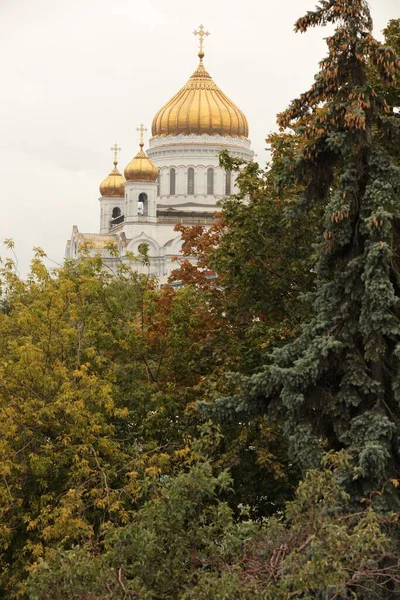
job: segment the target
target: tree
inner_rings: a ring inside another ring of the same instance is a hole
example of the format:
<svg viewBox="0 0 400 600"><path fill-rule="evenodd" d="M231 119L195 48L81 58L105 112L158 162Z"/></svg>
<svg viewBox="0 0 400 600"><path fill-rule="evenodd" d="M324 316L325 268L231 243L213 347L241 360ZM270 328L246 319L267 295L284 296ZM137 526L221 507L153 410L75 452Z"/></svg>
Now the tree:
<svg viewBox="0 0 400 600"><path fill-rule="evenodd" d="M231 481L227 473L216 473L197 442L187 455L187 466L173 477L154 483L149 500L139 509L132 521L124 527L107 532L103 551L89 546L77 547L71 550L50 550L44 559L31 570L27 588L28 600L85 600L122 599L154 600L288 600L293 597L308 600L373 600L395 600L400 590L400 566L396 555L397 547L387 534L387 530L396 526L395 519L379 515L370 506L355 513L346 512L347 495L341 482L345 471L354 467L345 453L327 455L322 469L310 471L298 488L295 499L287 505L285 513L257 525L247 518L237 521L228 505L220 499L220 489L228 492Z"/></svg>
<svg viewBox="0 0 400 600"><path fill-rule="evenodd" d="M110 359L116 351L118 340L113 337L113 325L118 318L122 290L117 282L111 287L109 276L101 272L100 260L84 260L79 264L68 264L56 274L48 272L41 262L42 253L38 250L30 274L25 282L18 277L9 262L2 270L2 286L7 298L7 311L0 315L0 455L1 471L0 500L1 596L15 597L23 579L26 565L41 556L46 545L61 543L67 546L74 542L91 539L109 521L124 521L129 500L129 486L125 480L133 461L139 467L141 459L134 442L130 452L119 444L120 433L129 417L129 407L114 391L114 376ZM132 305L137 308L139 301L139 288L132 282L130 289Z"/></svg>
<svg viewBox="0 0 400 600"><path fill-rule="evenodd" d="M330 52L312 88L279 117L281 126L295 129L273 137L274 159L268 175L251 164L240 173L241 196L226 201L222 219L211 232L183 230L189 249L197 248L200 269L184 263L180 274L193 284L175 292L170 286L158 291L153 279L122 266L116 276L107 273L100 257L84 257L51 273L43 266L39 249L27 281L20 280L9 261L1 271L3 295L0 316L0 596L6 598L100 600L107 598L149 600L286 600L300 596L303 600L390 599L399 595L398 532L397 515L386 510L398 506L399 294L398 196L400 188L396 94L398 60L393 51L372 39L369 12L363 0L323 0L316 10L297 22L299 31L319 23L338 22L340 26L328 41ZM221 388L234 394L239 377L224 380L223 374L234 366L242 375L254 372L264 362L268 366L243 381L242 395L217 402L220 412L241 417L221 430L208 424L196 431L202 417L194 409L195 400L212 398ZM334 448L322 461L322 467L305 472L293 502L283 505L296 481L280 429L284 423L294 459L304 466L319 464L322 446ZM321 207L327 206L315 270L310 243L320 230ZM295 298L306 291L311 314ZM238 169L242 166L225 156L225 164ZM397 41L396 22L387 34Z"/></svg>
<svg viewBox="0 0 400 600"><path fill-rule="evenodd" d="M318 246L317 289L307 297L312 304L311 319L305 322L299 338L272 353L271 364L244 383L244 397L221 399L219 406L221 412L261 410L277 405L284 413L293 456L305 466L315 465L319 459L322 443L336 449L343 447L352 448L356 457L357 489L351 499L356 501L383 487L385 502L398 507L398 493L390 478L395 480L400 469L398 446L399 426L399 371L400 333L399 310L399 214L400 172L396 155L399 139L399 115L394 113L369 76L368 69L372 64L386 88L395 85L400 61L392 48L381 45L371 36L372 20L365 0L322 0L316 9L297 21L296 30L302 32L313 26L335 23L337 27L333 35L327 38L328 53L311 89L296 100L277 119L281 127L294 126L300 137L300 151L296 161L287 166L285 178L304 187L297 205L298 210L308 212L322 200L325 204L325 230Z"/></svg>
<svg viewBox="0 0 400 600"><path fill-rule="evenodd" d="M254 162L246 164L223 153L220 161L224 168L237 172L238 195L224 199L212 228L177 226L185 241L184 256L196 257L196 264L183 258L172 278L184 283L187 290L191 289L202 302L196 306L206 314L202 331L211 359L206 374L200 383L201 401L236 390L236 379L228 377L233 371L248 375L263 364L271 348L295 337L300 323L307 313L308 307L298 301L299 295L313 289L315 277L312 267L314 262L312 242L321 227L322 206L314 208L312 225L308 216L301 216L294 221L287 218L286 210L291 207L298 193L298 186L286 183L282 178L283 167L296 155L297 136L292 133L270 135L272 161L270 167L264 171ZM287 445L282 436L280 420L264 417L244 419L238 424L232 422L223 424L223 441L214 457L231 470L234 481L235 494L230 496L231 505L249 504L258 519L277 510L292 493L299 475L287 457Z"/></svg>
<svg viewBox="0 0 400 600"><path fill-rule="evenodd" d="M188 227L180 224L176 227L184 239L184 256L196 256L196 265L184 259L172 277L207 293L211 309L230 330L235 344L227 347L225 362L229 369L249 373L262 363L271 347L296 334L299 325L307 310L298 300L298 296L312 289L315 277L312 268L314 261L312 243L321 227L322 207L314 209L312 220L299 216L295 222L287 218L287 211L296 197L299 187L282 181L282 166L294 159L298 142L297 136L292 133L273 134L267 140L270 144L272 159L271 166L263 171L256 162L249 163L230 157L226 151L220 155L221 166L237 173L238 194L221 200L221 209L209 230L202 226Z"/></svg>
<svg viewBox="0 0 400 600"><path fill-rule="evenodd" d="M376 70L377 69L372 68L372 74L373 82L377 87L379 92L384 96L387 103L391 109L400 110L400 76L398 72L395 73L393 82L388 86L385 81L380 80L379 75ZM397 55L400 55L400 19L391 19L383 31L385 41L385 45L389 46L394 50Z"/></svg>
<svg viewBox="0 0 400 600"><path fill-rule="evenodd" d="M6 262L0 272L4 301L0 319L0 563L0 597L15 598L22 588L27 566L42 556L46 548L60 545L66 549L77 543L95 542L112 523L127 523L130 512L143 502L152 479L171 472L181 460L175 451L186 447L187 439L195 433L199 417L186 406L197 398L196 386L207 368L207 346L201 343L207 312L198 309L200 300L189 290L156 289L156 280L122 266L117 276L106 271L100 257L85 256L54 271L48 271L41 261L43 254L39 249L26 281L17 276L12 262Z"/></svg>

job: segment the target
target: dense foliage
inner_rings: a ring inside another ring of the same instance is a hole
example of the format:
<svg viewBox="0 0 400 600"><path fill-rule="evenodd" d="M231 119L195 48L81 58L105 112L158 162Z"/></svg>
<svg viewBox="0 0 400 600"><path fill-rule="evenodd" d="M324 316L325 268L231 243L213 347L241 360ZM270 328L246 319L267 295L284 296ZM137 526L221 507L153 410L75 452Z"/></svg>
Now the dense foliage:
<svg viewBox="0 0 400 600"><path fill-rule="evenodd" d="M151 483L180 470L201 419L194 406L196 400L203 397L204 378L222 366L228 335L202 294L189 286L176 291L168 286L159 291L152 276L140 275L122 265L117 276L105 270L100 257L88 255L53 272L47 271L39 249L27 280L20 280L11 261L4 263L1 273L5 301L0 316L0 459L1 567L0 584L4 597L18 597L27 566L43 557L47 547L71 548L75 544L99 543L110 526L123 526L146 500ZM236 495L228 498L236 512L239 501L249 504L258 515L274 512L290 496L295 479L277 429L263 419L243 427L227 430L225 438L215 434L208 451L221 473L228 465L236 482Z"/></svg>
<svg viewBox="0 0 400 600"><path fill-rule="evenodd" d="M389 535L394 525L391 518L381 516L369 508L349 515L345 509L348 497L338 481L341 472L352 467L345 454L327 455L323 469L309 472L298 488L295 500L288 504L284 515L266 520L259 526L245 518L235 522L231 509L217 496L232 483L225 472L215 476L210 463L195 450L196 460L176 477L158 483L152 491L152 498L137 512L133 521L125 527L108 531L101 559L92 547L77 547L69 551L49 552L47 558L33 571L28 588L31 600L62 600L66 597L78 600L114 598L209 600L288 600L293 597L311 600L359 598L388 598L399 589L400 578L396 547Z"/></svg>
<svg viewBox="0 0 400 600"><path fill-rule="evenodd" d="M78 260L51 271L45 267L43 252L37 249L28 278L21 279L11 259L0 263L0 598L35 600L251 600L391 600L400 596L398 515L400 475L399 434L399 250L400 142L399 19L388 22L385 47L372 38L370 14L365 0L321 0L316 9L297 22L297 31L333 22L337 29L327 40L329 52L312 87L279 116L281 132L270 136L271 164L263 171L256 162L245 165L223 152L221 165L236 172L239 194L224 200L212 228L178 226L185 241L184 253L197 259L196 266L183 256L169 285L159 289L156 279L121 264L117 274L110 273L89 247ZM146 249L136 259L147 265Z"/></svg>
<svg viewBox="0 0 400 600"><path fill-rule="evenodd" d="M309 27L329 23L338 24L334 34L327 38L328 53L311 89L296 100L277 118L281 127L294 127L298 135L299 150L295 161L288 163L284 179L302 186L297 203L297 211L308 213L323 200L325 205L324 230L318 246L316 289L308 295L312 317L304 322L301 332L295 341L275 350L266 369L252 376L245 384L244 397L238 397L237 411L250 410L254 407L277 405L284 414L293 457L305 466L317 465L324 445L330 448L352 448L356 456L358 488L353 490L355 501L381 487L388 506L398 508L398 492L388 481L398 475L400 468L398 441L400 432L399 409L399 353L400 345L399 214L400 170L398 154L400 116L387 101L388 96L394 101L392 90L398 90L399 59L394 49L380 44L371 35L372 24L367 4L362 0L348 1L322 1L317 9L297 21L297 31L306 31ZM232 397L220 407L235 405ZM392 22L387 31L397 30Z"/></svg>

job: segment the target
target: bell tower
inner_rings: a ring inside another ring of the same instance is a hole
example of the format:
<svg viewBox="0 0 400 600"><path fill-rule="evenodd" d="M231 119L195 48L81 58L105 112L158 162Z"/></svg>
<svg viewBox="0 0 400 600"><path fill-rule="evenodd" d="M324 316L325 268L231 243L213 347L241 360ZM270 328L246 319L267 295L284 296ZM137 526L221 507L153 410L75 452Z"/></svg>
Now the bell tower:
<svg viewBox="0 0 400 600"><path fill-rule="evenodd" d="M126 222L156 222L157 200L157 187L158 169L152 162L143 149L144 145L144 134L147 130L142 123L137 129L140 135L139 151L127 166L124 171L126 182L124 185L125 191L125 218Z"/></svg>
<svg viewBox="0 0 400 600"><path fill-rule="evenodd" d="M123 218L125 202L124 198L125 194L124 190L125 178L119 171L117 167L118 163L118 152L121 150L116 143L110 148L114 155L114 167L107 177L103 180L99 187L101 196L99 200L100 202L100 233L108 233L112 227L122 222Z"/></svg>

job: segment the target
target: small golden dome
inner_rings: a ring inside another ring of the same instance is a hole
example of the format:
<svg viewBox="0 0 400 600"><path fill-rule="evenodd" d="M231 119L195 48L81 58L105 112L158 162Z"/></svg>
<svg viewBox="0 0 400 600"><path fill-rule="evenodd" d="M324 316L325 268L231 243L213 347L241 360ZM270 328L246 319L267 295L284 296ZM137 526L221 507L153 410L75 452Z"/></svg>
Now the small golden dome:
<svg viewBox="0 0 400 600"><path fill-rule="evenodd" d="M132 160L126 167L124 171L124 174L127 181L155 182L158 177L158 169L152 162L143 149L144 144L141 140L140 146L140 150Z"/></svg>
<svg viewBox="0 0 400 600"><path fill-rule="evenodd" d="M248 123L244 114L218 87L204 67L203 60L204 53L200 51L199 55L200 61L199 66L185 85L173 98L158 111L153 120L152 127L152 133L153 137L184 135L194 134L199 135L217 135L248 138Z"/></svg>
<svg viewBox="0 0 400 600"><path fill-rule="evenodd" d="M117 167L118 161L114 159L114 168L106 178L102 182L99 187L100 193L102 197L113 197L124 198L124 186L125 180L124 176L120 173Z"/></svg>

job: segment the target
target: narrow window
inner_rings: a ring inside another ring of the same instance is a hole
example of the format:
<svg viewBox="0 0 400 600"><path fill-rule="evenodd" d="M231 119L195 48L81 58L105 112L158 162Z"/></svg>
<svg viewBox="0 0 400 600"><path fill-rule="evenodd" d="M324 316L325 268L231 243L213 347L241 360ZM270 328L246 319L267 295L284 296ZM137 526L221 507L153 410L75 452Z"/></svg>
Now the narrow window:
<svg viewBox="0 0 400 600"><path fill-rule="evenodd" d="M176 191L176 172L174 168L171 168L170 171L170 195L175 195Z"/></svg>
<svg viewBox="0 0 400 600"><path fill-rule="evenodd" d="M188 167L188 180L187 191L188 195L193 195L194 193L194 168L190 167L189 169Z"/></svg>
<svg viewBox="0 0 400 600"><path fill-rule="evenodd" d="M138 214L140 215L147 216L148 214L148 197L146 193L140 193L138 199Z"/></svg>
<svg viewBox="0 0 400 600"><path fill-rule="evenodd" d="M157 196L160 196L160 184L161 172L159 169L158 173L157 184Z"/></svg>
<svg viewBox="0 0 400 600"><path fill-rule="evenodd" d="M214 193L214 170L213 168L209 168L207 171L207 195L213 195Z"/></svg>
<svg viewBox="0 0 400 600"><path fill-rule="evenodd" d="M121 214L121 209L118 207L114 207L112 211L112 218L116 218L120 216Z"/></svg>
<svg viewBox="0 0 400 600"><path fill-rule="evenodd" d="M227 172L226 170L225 183L225 195L229 196L230 194L231 196L231 172L229 169Z"/></svg>

